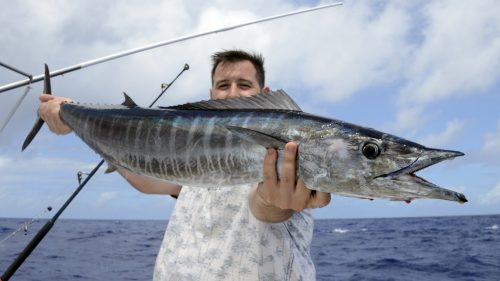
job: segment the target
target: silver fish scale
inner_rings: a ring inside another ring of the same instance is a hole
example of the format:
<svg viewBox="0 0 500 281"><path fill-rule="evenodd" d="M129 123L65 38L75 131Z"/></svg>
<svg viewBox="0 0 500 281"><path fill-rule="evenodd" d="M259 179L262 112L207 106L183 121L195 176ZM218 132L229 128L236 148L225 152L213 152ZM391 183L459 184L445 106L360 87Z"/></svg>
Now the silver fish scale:
<svg viewBox="0 0 500 281"><path fill-rule="evenodd" d="M278 112L269 116L251 112L242 112L237 115L209 116L208 112L200 111L197 116L191 112L172 110L157 110L158 115L153 118L139 118L142 110L137 110L138 116L133 115L133 109L123 116L115 115L116 109L105 110L101 107L93 109L70 104L61 111L61 117L85 142L110 163L142 174L159 178L172 182L200 186L220 186L242 184L262 180L262 163L266 150L262 145L246 141L230 132L225 126L236 126L253 130L266 132L272 135L289 135L283 126L284 112ZM299 127L290 131L300 132Z"/></svg>
<svg viewBox="0 0 500 281"><path fill-rule="evenodd" d="M415 176L413 172L447 159L463 155L456 151L434 149L385 133L345 122L303 113L290 98L285 108L275 109L265 107L267 98L273 100L268 106L279 104L279 98L288 97L283 91L279 96L260 94L256 96L222 101L209 101L162 109L148 109L137 107L116 106L110 107L100 106L94 107L76 104L65 104L61 107L60 116L80 138L112 165L125 168L136 173L179 184L203 187L228 186L262 181L263 160L268 146L283 149L285 142L296 141L299 145L297 174L310 189L359 198L382 198L409 201L418 198L432 198L463 202L467 201L464 195L435 185ZM378 147L379 153L373 159L364 155L363 147L368 144ZM283 154L280 150L277 170L279 173ZM248 109L252 104L263 105L264 108Z"/></svg>

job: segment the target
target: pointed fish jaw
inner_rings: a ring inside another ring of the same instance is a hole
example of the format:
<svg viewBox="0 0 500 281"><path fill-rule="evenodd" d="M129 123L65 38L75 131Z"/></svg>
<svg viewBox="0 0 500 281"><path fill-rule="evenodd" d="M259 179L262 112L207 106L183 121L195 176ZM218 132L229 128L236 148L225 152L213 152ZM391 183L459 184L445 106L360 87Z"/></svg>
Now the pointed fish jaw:
<svg viewBox="0 0 500 281"><path fill-rule="evenodd" d="M392 173L388 176L397 176L405 174L412 174L418 171L430 166L438 163L445 160L450 159L450 160L456 157L463 156L464 153L457 151L446 150L432 149L427 149L422 152L414 162L405 167Z"/></svg>
<svg viewBox="0 0 500 281"><path fill-rule="evenodd" d="M461 152L457 151L433 149L425 149L422 153L413 163L401 169L384 176L386 178L391 180L400 182L403 185L410 187L416 191L418 190L416 198L420 197L429 198L441 199L460 202L458 203L464 203L468 201L463 194L440 187L416 175L415 172L445 160L446 160L465 155ZM403 199L405 201L412 200L413 198Z"/></svg>

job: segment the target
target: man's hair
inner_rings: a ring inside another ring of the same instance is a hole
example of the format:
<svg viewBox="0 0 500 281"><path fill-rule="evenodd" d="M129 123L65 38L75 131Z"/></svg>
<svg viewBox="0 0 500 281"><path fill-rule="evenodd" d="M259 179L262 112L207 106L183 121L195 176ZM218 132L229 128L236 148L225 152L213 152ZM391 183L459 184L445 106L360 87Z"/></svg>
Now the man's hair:
<svg viewBox="0 0 500 281"><path fill-rule="evenodd" d="M243 61L247 60L250 61L256 70L256 77L258 82L261 89L265 87L265 78L264 59L261 54L253 53L253 54L240 50L224 50L226 51L217 52L212 55L212 59L213 65L211 74L212 80L212 86L214 82L213 78L214 78L215 71L218 65L222 63L234 63Z"/></svg>

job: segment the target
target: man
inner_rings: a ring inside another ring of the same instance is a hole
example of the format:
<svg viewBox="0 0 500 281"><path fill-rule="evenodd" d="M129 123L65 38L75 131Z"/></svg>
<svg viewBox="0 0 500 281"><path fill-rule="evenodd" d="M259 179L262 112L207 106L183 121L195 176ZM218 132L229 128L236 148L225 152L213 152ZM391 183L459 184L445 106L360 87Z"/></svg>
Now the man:
<svg viewBox="0 0 500 281"><path fill-rule="evenodd" d="M156 261L154 280L315 280L315 272L309 252L313 228L313 222L309 208L325 207L330 201L330 194L320 192L311 192L300 179L296 179L296 163L297 143L287 143L279 179L276 170L277 153L276 149L268 149L263 165L264 181L243 186L227 187L200 188L174 185L139 175L123 169L118 171L128 182L141 192L152 194L167 194L179 196ZM262 56L235 50L213 54L212 85L209 96L213 99L221 99L251 96L261 92L268 92L269 88L265 86L265 74ZM49 125L50 130L58 134L67 134L72 130L61 121L58 114L61 103L70 99L45 95L41 95L40 115Z"/></svg>

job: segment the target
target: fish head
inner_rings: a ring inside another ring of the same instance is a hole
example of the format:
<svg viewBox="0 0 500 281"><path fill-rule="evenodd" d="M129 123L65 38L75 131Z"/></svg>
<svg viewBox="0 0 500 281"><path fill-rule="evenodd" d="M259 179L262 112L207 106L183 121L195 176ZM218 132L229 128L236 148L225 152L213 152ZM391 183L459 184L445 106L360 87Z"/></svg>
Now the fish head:
<svg viewBox="0 0 500 281"><path fill-rule="evenodd" d="M329 128L318 137L306 141L301 147L308 151L317 150L301 159L299 154L299 160L315 160L313 165L310 161L302 162L304 168L301 172L307 187L312 186L316 190L335 193L342 195L371 199L376 198L384 198L392 200L410 201L417 198L432 198L456 201L462 203L467 202L464 195L438 186L416 175L418 171L442 161L465 155L461 152L457 151L429 148L414 142L395 136L364 127L353 126L346 129Z"/></svg>

